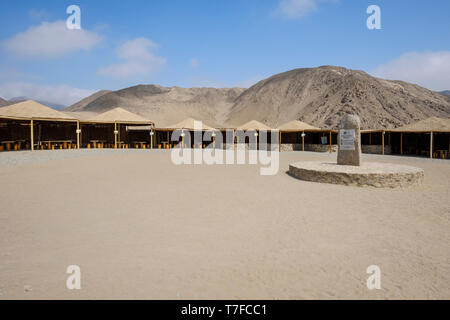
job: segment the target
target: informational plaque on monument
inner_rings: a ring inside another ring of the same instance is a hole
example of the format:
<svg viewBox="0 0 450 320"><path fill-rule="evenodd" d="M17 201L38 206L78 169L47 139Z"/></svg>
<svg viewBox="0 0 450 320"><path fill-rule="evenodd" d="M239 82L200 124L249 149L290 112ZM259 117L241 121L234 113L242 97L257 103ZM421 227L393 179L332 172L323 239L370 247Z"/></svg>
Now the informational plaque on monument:
<svg viewBox="0 0 450 320"><path fill-rule="evenodd" d="M339 147L341 151L342 150L354 151L355 149L355 130L353 129L342 129L339 131L340 143Z"/></svg>

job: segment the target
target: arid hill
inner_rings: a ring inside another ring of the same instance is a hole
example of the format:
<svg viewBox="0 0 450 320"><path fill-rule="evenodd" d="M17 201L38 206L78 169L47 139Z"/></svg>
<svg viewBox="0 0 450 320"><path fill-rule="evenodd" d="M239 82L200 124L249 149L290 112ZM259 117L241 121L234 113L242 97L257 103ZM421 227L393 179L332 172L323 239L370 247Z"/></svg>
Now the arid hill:
<svg viewBox="0 0 450 320"><path fill-rule="evenodd" d="M76 112L85 111L86 106L88 105L102 96L113 91L109 90L101 90L82 100L76 103L65 109L65 111Z"/></svg>
<svg viewBox="0 0 450 320"><path fill-rule="evenodd" d="M0 107L6 106L10 104L7 100L5 100L2 98L0 98Z"/></svg>
<svg viewBox="0 0 450 320"><path fill-rule="evenodd" d="M274 128L292 120L301 120L317 127L336 128L342 116L346 113L356 113L361 117L362 127L367 129L392 128L404 125L433 116L446 118L450 117L450 97L406 82L385 80L373 77L362 71L349 70L341 67L325 66L317 68L298 69L275 75L256 84L249 89L235 88L230 89L163 87L155 85L142 85L111 92L99 92L66 109L65 111L77 111L102 112L119 106L147 117L155 122L157 126L164 126L176 123L188 117L199 119L211 126L238 126L254 119Z"/></svg>
<svg viewBox="0 0 450 320"><path fill-rule="evenodd" d="M450 117L450 98L416 85L400 81L391 81L375 78L362 71L349 70L341 67L326 66L318 68L302 69L297 69L276 75L261 81L244 92L237 100L230 113L228 124L240 124L252 119L256 119L272 127L276 127L290 120L297 119L319 127L336 128L342 116L346 113L354 113L360 115L363 128L393 128L433 116L444 117Z"/></svg>
<svg viewBox="0 0 450 320"><path fill-rule="evenodd" d="M109 92L98 97L89 97L70 107L64 110L73 112L77 111L102 112L112 109L119 106L133 112L143 115L155 122L157 126L164 126L173 124L183 120L188 117L192 117L204 121L206 124L215 126L224 123L233 104L236 99L245 89L237 88L224 89L206 88L187 88L173 87L169 88L155 85L140 85L128 88L113 92Z"/></svg>

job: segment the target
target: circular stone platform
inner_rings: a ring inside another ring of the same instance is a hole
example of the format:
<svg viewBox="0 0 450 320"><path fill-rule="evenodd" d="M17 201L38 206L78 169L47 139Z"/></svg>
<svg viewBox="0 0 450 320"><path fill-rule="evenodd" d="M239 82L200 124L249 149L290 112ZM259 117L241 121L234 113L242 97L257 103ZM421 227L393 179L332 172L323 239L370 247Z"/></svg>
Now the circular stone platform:
<svg viewBox="0 0 450 320"><path fill-rule="evenodd" d="M374 163L366 162L359 166L351 166L339 165L335 163L325 163L324 162L300 162L289 165L289 174L301 180L324 183L339 184L351 186L367 186L381 188L387 188L406 187L414 185L418 185L422 183L424 175L424 171L419 168L403 165L380 163Z"/></svg>

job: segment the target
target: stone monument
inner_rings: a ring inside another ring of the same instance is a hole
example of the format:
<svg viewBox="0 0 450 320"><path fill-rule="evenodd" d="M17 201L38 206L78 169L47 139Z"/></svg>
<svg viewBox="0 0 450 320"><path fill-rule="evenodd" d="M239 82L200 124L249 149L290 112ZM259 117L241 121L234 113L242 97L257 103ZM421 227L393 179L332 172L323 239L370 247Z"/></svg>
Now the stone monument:
<svg viewBox="0 0 450 320"><path fill-rule="evenodd" d="M289 174L294 177L302 180L323 183L340 184L350 186L385 188L407 187L422 184L424 173L423 169L404 165L392 164L380 162L367 162L361 163L361 144L360 121L359 117L355 115L347 115L341 120L338 138L338 153L337 162L309 161L303 161L291 164L289 167Z"/></svg>
<svg viewBox="0 0 450 320"><path fill-rule="evenodd" d="M360 122L360 118L355 115L347 115L340 121L340 128L338 136L338 154L337 161L338 165L361 166L361 143Z"/></svg>

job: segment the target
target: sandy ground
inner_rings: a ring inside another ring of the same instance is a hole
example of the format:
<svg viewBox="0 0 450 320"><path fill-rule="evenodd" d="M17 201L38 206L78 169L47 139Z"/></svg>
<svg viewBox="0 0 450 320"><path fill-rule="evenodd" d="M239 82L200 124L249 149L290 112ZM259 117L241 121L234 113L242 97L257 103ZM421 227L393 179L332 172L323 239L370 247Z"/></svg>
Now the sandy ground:
<svg viewBox="0 0 450 320"><path fill-rule="evenodd" d="M87 151L43 151L0 154L0 299L112 299L116 298L159 299L341 299L450 298L450 161L400 157L364 156L365 160L388 162L417 166L426 170L423 186L402 190L363 188L319 184L297 180L286 174L290 162L320 160L335 161L336 155L301 152L281 154L279 174L272 176L259 176L259 166L174 166L170 160L170 153L163 151ZM82 290L66 289L66 268L70 265L80 265ZM381 290L367 290L368 265L378 265L381 269Z"/></svg>

